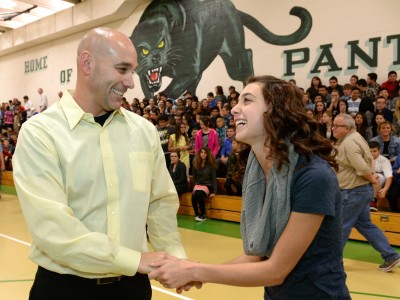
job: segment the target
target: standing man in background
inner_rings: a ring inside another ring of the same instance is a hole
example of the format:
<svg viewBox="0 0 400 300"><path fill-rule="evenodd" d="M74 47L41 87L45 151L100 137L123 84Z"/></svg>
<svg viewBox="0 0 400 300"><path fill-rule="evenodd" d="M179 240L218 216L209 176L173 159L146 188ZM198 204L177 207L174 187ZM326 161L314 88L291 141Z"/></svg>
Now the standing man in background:
<svg viewBox="0 0 400 300"><path fill-rule="evenodd" d="M390 245L386 237L383 233L377 226L373 224L370 218L370 202L373 198L373 189L372 184L377 183L377 179L372 169L373 158L368 145L364 138L356 131L356 126L353 117L347 114L340 114L333 120L333 135L337 139L338 149L337 162L339 166L337 173L341 194L343 210L343 248L345 245L353 227L357 229L361 235L365 237L375 250L379 252L384 260L383 264L379 266L380 271L388 272L400 265L400 256Z"/></svg>
<svg viewBox="0 0 400 300"><path fill-rule="evenodd" d="M176 212L179 206L178 196L165 164L164 155L156 128L142 117L121 108L122 97L127 90L134 88L133 73L137 66L137 54L131 41L124 34L108 28L97 28L87 33L80 42L77 53L77 81L75 91L66 91L61 99L44 112L24 123L18 139L18 143L13 160L15 184L25 219L33 240L29 257L39 265L29 300L112 299L151 299L151 287L147 274L153 269L150 265L153 261L171 257L186 258L177 228ZM150 243L157 252L152 253L147 249L146 224Z"/></svg>
<svg viewBox="0 0 400 300"><path fill-rule="evenodd" d="M38 92L40 96L40 112L42 112L47 109L48 105L48 103L47 96L43 93L43 89L39 87Z"/></svg>
<svg viewBox="0 0 400 300"><path fill-rule="evenodd" d="M26 94L24 97L23 95L24 102L24 106L23 104L24 110L25 110L27 114L27 118L30 118L32 116L35 109L32 102Z"/></svg>

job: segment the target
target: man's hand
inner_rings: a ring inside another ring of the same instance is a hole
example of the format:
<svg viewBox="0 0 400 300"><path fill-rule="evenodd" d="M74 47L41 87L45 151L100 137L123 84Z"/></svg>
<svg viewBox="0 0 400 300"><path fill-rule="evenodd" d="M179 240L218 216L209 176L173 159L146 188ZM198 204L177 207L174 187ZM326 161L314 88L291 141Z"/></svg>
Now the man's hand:
<svg viewBox="0 0 400 300"><path fill-rule="evenodd" d="M178 259L172 256L171 256L165 252L155 252L151 253L142 253L141 255L141 259L139 265L138 272L143 274L147 274L151 272L156 269L156 268L152 266L152 262L153 263L157 261L163 261L167 262L171 260L176 260Z"/></svg>

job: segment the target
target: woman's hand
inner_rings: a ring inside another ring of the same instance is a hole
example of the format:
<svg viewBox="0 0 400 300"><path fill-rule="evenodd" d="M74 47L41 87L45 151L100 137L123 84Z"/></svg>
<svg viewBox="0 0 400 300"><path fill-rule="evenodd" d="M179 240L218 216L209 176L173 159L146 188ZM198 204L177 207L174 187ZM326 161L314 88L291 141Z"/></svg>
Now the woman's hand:
<svg viewBox="0 0 400 300"><path fill-rule="evenodd" d="M150 267L156 269L149 274L149 279L154 279L162 284L165 288L176 288L181 291L190 289L193 285L200 286L202 285L196 282L195 277L195 273L193 268L197 264L187 260L177 259L172 260L166 259L153 262Z"/></svg>

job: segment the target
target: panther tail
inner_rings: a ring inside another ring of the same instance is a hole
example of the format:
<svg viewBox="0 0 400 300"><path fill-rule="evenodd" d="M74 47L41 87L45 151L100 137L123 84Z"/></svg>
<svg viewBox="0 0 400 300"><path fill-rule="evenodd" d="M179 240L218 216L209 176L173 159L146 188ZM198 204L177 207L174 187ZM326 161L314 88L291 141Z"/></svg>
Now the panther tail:
<svg viewBox="0 0 400 300"><path fill-rule="evenodd" d="M238 12L243 25L250 29L252 31L259 37L266 42L275 45L289 45L297 43L304 39L309 33L312 27L312 18L309 12L305 8L295 6L290 11L290 15L298 16L301 20L301 24L299 28L293 33L289 35L284 36L280 35L276 35L263 26L260 22L253 17L243 12L239 11Z"/></svg>

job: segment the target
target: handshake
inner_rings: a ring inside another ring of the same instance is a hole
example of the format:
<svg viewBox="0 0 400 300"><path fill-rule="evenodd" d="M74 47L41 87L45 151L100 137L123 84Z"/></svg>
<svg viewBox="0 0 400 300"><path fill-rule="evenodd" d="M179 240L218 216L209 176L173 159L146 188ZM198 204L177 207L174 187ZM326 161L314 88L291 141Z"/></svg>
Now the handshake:
<svg viewBox="0 0 400 300"><path fill-rule="evenodd" d="M148 274L149 279L154 279L162 284L166 288L176 288L176 292L180 294L183 291L189 291L194 286L199 289L202 287L202 283L196 278L198 274L195 270L197 265L200 264L184 259L180 259L163 252L157 252L155 253L142 253L142 255L138 271L140 273Z"/></svg>

